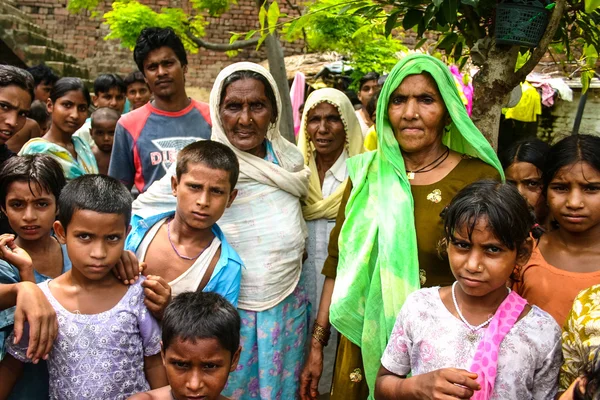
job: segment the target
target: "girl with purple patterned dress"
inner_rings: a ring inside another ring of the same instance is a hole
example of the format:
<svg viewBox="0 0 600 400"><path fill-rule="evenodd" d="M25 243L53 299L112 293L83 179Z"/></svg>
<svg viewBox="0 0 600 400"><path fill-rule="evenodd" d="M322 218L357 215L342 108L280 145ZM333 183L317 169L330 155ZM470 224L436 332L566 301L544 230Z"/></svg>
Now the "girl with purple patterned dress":
<svg viewBox="0 0 600 400"><path fill-rule="evenodd" d="M111 271L121 257L131 214L131 197L128 190L113 178L101 175L86 175L75 179L66 185L60 196L58 221L54 223L55 234L61 243L65 244L73 268L53 280L42 282L39 286L57 313L58 334L48 359L48 367L51 399L124 399L136 393L168 385L160 354L161 330L146 306L142 282L158 279L154 277L142 278L130 286L124 285ZM7 355L0 364L0 398L7 398L26 361L27 337L14 345L12 335L7 341Z"/></svg>
<svg viewBox="0 0 600 400"><path fill-rule="evenodd" d="M409 295L399 314L382 359L375 392L378 399L417 398L467 398L475 400L528 399L554 399L557 393L557 378L562 361L561 350L560 328L550 315L536 306L529 306L525 300L506 286L512 273L527 263L533 248L533 237L539 237L541 232L526 201L512 185L489 181L481 181L472 184L460 191L447 208L444 218L445 242L451 270L457 281L451 286L421 289Z"/></svg>

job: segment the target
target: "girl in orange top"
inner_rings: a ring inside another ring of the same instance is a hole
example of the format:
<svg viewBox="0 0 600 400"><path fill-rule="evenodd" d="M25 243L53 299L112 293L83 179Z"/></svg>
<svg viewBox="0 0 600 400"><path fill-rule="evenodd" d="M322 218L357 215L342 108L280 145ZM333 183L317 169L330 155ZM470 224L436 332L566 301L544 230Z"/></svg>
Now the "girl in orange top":
<svg viewBox="0 0 600 400"><path fill-rule="evenodd" d="M600 282L600 138L587 135L574 135L566 138L554 145L548 152L542 178L550 214L551 230L541 238L527 265L519 271L519 279L514 285L514 289L531 304L535 304L552 315L562 327L577 295L581 291Z"/></svg>

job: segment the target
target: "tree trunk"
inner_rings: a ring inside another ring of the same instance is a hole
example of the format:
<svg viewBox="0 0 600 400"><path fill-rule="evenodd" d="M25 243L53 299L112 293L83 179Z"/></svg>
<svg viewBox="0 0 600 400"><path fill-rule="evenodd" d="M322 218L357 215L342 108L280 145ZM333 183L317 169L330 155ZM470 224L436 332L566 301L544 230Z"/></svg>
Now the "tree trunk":
<svg viewBox="0 0 600 400"><path fill-rule="evenodd" d="M279 40L278 36L274 34L268 36L265 40L270 73L271 73L278 87L281 98L282 108L279 112L280 122L280 131L282 136L290 142L295 143L294 127L291 100L285 65L283 49Z"/></svg>
<svg viewBox="0 0 600 400"><path fill-rule="evenodd" d="M474 78L474 90L473 111L472 118L475 124L492 145L492 146L497 149L499 131L499 127L501 116L501 110L514 86L511 82L518 54L519 46L496 46L493 42L484 64Z"/></svg>

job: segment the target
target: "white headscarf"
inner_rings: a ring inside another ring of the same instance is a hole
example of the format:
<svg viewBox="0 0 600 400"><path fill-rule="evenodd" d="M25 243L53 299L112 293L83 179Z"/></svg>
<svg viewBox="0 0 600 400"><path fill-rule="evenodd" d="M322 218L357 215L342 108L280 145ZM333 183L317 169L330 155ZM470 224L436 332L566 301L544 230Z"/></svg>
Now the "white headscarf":
<svg viewBox="0 0 600 400"><path fill-rule="evenodd" d="M279 120L270 126L266 137L271 143L279 165L235 148L227 139L219 113L219 106L224 80L234 72L246 70L256 72L264 76L271 86L276 97L277 114L281 114L281 103L277 86L268 71L256 64L243 62L226 67L218 76L210 95L210 108L213 125L211 139L225 144L235 152L240 164L240 173L237 186L238 195L230 208L228 208L218 222L228 241L244 262L238 302L238 307L245 310L262 311L274 307L292 293L299 281L302 265L302 257L307 233L299 199L307 196L310 171L304 164L303 156L294 144L288 142L279 134ZM176 162L162 179L154 183L133 202L134 216L145 218L175 210L177 202L171 191L171 177L175 175Z"/></svg>
<svg viewBox="0 0 600 400"><path fill-rule="evenodd" d="M231 65L222 70L217 77L210 95L210 107L211 119L213 123L211 139L225 144L233 150L237 156L240 163L240 181L251 180L279 188L297 197L302 198L306 197L308 193L308 183L310 171L305 165L303 156L296 146L282 137L279 130L282 108L280 95L276 84L270 73L260 65L248 62L239 62ZM238 149L230 143L224 131L219 111L224 79L238 71L253 71L265 77L271 86L276 98L276 108L278 112L278 116L275 122L269 126L266 137L271 143L280 166L273 163Z"/></svg>

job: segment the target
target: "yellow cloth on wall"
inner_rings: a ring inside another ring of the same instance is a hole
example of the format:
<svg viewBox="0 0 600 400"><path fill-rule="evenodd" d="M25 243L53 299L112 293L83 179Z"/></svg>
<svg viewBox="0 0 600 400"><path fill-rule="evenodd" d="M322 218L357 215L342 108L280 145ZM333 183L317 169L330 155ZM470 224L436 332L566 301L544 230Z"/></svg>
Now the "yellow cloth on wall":
<svg viewBox="0 0 600 400"><path fill-rule="evenodd" d="M542 110L541 101L541 97L536 88L535 88L528 82L521 83L522 97L515 107L509 108L504 108L503 111L506 119L512 119L524 122L537 122L537 115L541 115Z"/></svg>

